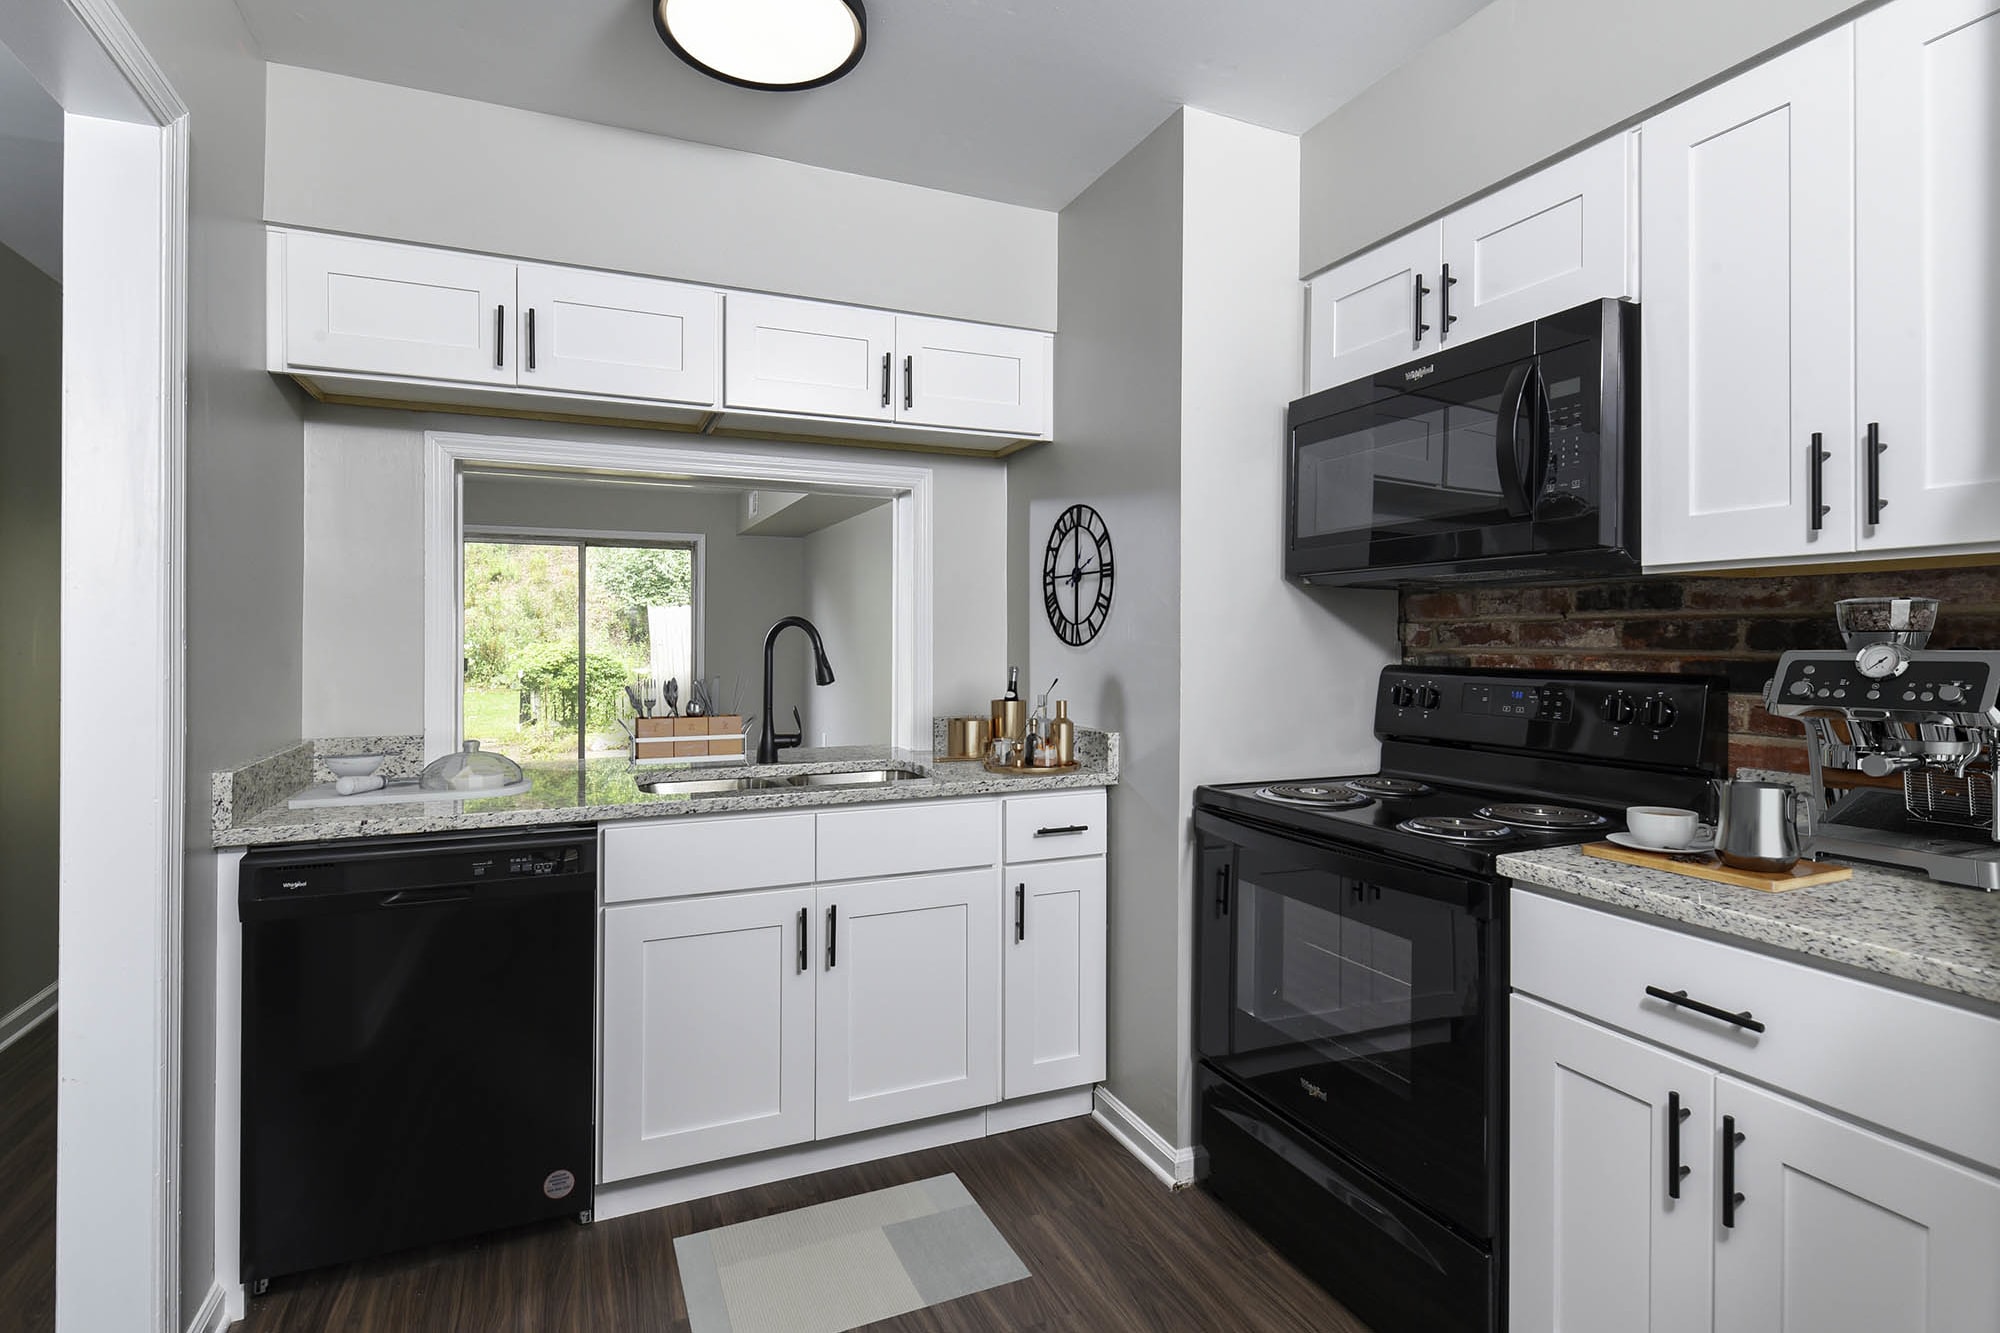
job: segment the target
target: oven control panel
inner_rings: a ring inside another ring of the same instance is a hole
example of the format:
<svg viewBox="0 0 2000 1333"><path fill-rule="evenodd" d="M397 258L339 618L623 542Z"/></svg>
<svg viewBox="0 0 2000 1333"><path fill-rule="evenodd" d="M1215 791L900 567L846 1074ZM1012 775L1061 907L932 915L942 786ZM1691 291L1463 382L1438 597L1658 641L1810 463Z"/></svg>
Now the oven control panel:
<svg viewBox="0 0 2000 1333"><path fill-rule="evenodd" d="M1382 738L1493 746L1579 757L1693 767L1720 761L1726 710L1726 682L1717 676L1560 673L1539 676L1526 673L1393 666L1384 669L1378 688L1375 732Z"/></svg>

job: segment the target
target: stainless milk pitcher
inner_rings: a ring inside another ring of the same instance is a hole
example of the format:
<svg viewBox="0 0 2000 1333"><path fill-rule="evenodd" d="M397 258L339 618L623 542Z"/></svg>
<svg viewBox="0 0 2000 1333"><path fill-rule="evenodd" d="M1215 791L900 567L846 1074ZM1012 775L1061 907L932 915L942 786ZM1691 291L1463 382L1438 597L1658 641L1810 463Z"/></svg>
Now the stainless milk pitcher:
<svg viewBox="0 0 2000 1333"><path fill-rule="evenodd" d="M1738 869L1774 873L1787 871L1802 857L1798 818L1806 797L1799 789L1782 783L1718 780L1713 784L1717 800L1716 848L1725 864Z"/></svg>

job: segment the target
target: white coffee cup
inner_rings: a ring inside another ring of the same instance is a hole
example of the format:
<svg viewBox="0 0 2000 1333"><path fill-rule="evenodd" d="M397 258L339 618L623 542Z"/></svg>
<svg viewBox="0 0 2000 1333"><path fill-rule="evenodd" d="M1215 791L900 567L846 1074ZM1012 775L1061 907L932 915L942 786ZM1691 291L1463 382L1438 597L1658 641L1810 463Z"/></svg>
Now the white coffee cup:
<svg viewBox="0 0 2000 1333"><path fill-rule="evenodd" d="M1625 810L1627 828L1634 838L1650 846L1674 848L1685 848L1695 840L1699 826L1699 817L1695 811L1669 807L1635 806Z"/></svg>

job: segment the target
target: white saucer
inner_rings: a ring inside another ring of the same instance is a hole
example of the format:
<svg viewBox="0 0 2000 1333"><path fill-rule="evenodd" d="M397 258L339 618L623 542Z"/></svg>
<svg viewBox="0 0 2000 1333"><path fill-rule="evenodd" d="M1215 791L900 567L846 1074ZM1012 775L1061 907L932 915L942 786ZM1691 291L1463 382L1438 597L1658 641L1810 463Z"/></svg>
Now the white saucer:
<svg viewBox="0 0 2000 1333"><path fill-rule="evenodd" d="M1647 844L1625 830L1606 834L1608 840L1620 846L1634 850L1672 855L1705 855L1715 852L1715 830L1708 826L1701 826L1690 844L1680 847L1671 847Z"/></svg>

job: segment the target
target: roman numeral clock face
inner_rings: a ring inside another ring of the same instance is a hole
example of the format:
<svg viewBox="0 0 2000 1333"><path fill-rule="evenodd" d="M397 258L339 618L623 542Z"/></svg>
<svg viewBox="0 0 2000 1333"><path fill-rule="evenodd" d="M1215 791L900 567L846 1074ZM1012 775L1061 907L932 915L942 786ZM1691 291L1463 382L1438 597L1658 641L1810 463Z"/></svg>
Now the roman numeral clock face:
<svg viewBox="0 0 2000 1333"><path fill-rule="evenodd" d="M1078 647L1091 641L1101 630L1111 607L1114 577L1111 540L1104 520L1091 506L1078 504L1064 511L1052 528L1045 553L1043 577L1044 606L1054 633L1065 643Z"/></svg>

